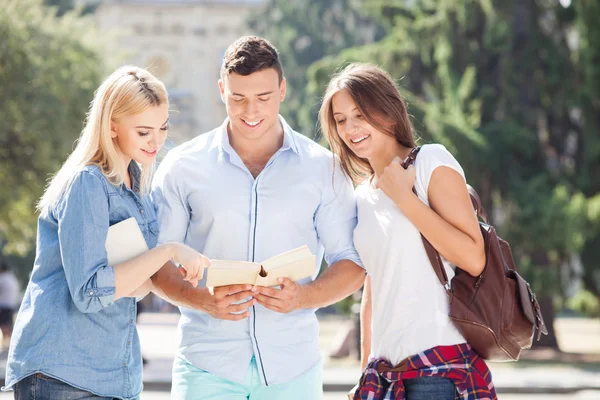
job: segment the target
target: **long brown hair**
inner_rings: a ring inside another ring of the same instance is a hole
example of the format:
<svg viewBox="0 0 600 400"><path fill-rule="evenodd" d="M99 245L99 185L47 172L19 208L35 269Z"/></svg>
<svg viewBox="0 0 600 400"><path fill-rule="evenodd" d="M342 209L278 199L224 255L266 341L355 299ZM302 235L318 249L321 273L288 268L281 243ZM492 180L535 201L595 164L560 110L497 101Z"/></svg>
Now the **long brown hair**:
<svg viewBox="0 0 600 400"><path fill-rule="evenodd" d="M408 114L406 105L392 77L384 70L372 64L358 63L353 63L334 75L328 85L324 96L319 115L321 129L333 153L339 157L342 168L351 178L357 184L373 174L374 170L366 159L356 156L348 147L338 135L332 108L332 99L335 94L345 89L355 102L357 107L368 123L379 131L394 137L404 147L411 148L416 146L414 130Z"/></svg>

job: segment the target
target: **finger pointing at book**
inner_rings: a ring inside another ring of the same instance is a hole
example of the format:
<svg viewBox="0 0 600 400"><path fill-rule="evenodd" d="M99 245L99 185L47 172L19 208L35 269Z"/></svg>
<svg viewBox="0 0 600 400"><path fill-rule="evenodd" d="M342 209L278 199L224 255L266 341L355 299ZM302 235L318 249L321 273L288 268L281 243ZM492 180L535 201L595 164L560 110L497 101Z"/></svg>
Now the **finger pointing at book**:
<svg viewBox="0 0 600 400"><path fill-rule="evenodd" d="M180 264L183 268L180 270L184 276L184 280L189 282L196 288L198 284L198 281L202 279L204 271L204 268L210 266L210 260L190 247L180 243L176 243L173 259L176 263Z"/></svg>

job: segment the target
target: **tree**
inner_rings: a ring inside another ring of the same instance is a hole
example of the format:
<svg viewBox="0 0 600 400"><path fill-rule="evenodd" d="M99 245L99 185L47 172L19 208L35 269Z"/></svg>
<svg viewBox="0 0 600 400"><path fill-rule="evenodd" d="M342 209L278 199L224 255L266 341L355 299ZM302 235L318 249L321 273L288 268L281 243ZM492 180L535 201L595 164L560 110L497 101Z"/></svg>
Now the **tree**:
<svg viewBox="0 0 600 400"><path fill-rule="evenodd" d="M598 233L590 219L599 215L598 186L591 185L589 170L598 167L598 45L598 29L593 24L592 12L598 8L596 1L581 2L577 15L572 7L562 7L557 1L523 2L519 1L421 0L406 2L375 0L369 3L368 13L387 28L385 37L377 43L346 50L336 57L328 57L312 65L308 71L309 83L307 88L313 96L321 92L334 69L351 60L375 62L399 78L417 127L424 139L442 143L456 155L465 169L470 183L478 190L498 230L512 245L517 264L541 296L548 324L552 327L553 296L564 297L565 271L572 273L572 259L584 249L597 252ZM588 30L584 37L597 46L573 46L573 36L581 33L583 26ZM547 346L558 347L555 337L551 333L546 340ZM589 88L581 94L584 82L579 75L589 77ZM578 56L589 61L583 66L573 60Z"/></svg>
<svg viewBox="0 0 600 400"><path fill-rule="evenodd" d="M61 16L77 8L74 0L44 0L44 4L48 6L56 7L56 15L60 17ZM99 5L102 0L97 0L95 1L88 1L80 8L80 12L82 15L94 12L94 11Z"/></svg>
<svg viewBox="0 0 600 400"><path fill-rule="evenodd" d="M36 219L35 204L41 195L49 175L57 171L71 150L74 142L82 128L86 112L94 91L104 74L104 60L91 21L72 12L57 19L56 10L43 6L41 0L8 0L0 9L0 110L0 185L3 189L0 193L0 253L25 255L32 249L36 231Z"/></svg>
<svg viewBox="0 0 600 400"><path fill-rule="evenodd" d="M364 0L268 0L267 5L249 18L249 25L255 33L270 40L279 51L287 83L288 94L285 101L282 105L281 112L292 127L310 136L314 136L315 128L315 119L319 98L308 96L305 87L307 83L306 70L309 65L329 54L335 54L347 47L373 42L381 35L382 30L367 17L359 13Z"/></svg>
<svg viewBox="0 0 600 400"><path fill-rule="evenodd" d="M576 28L578 43L575 53L578 69L578 78L580 82L580 112L575 114L582 130L581 141L583 142L578 156L578 164L582 165L580 177L578 183L588 200L587 214L589 225L589 232L581 253L583 268L583 281L586 288L600 300L600 178L600 140L598 132L600 132L600 28L594 16L600 14L600 2L591 0L581 0L573 3L575 14L574 19Z"/></svg>

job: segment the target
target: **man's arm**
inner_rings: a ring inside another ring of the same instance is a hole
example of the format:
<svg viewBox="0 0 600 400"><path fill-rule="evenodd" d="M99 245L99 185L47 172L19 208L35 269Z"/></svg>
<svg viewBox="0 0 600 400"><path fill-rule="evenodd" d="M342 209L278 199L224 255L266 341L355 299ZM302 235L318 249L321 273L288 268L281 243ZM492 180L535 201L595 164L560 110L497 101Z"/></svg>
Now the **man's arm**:
<svg viewBox="0 0 600 400"><path fill-rule="evenodd" d="M247 310L257 302L252 298L251 285L234 285L215 288L212 294L207 288L196 288L182 280L180 270L172 263L168 261L157 273L152 276L153 292L174 305L186 307L200 310L216 318L231 320L240 320L248 317L249 313ZM231 304L249 298L251 299L239 304Z"/></svg>
<svg viewBox="0 0 600 400"><path fill-rule="evenodd" d="M300 287L300 308L321 308L338 302L359 290L363 286L365 279L365 270L352 261L346 260L340 260L328 268L314 281L306 285Z"/></svg>
<svg viewBox="0 0 600 400"><path fill-rule="evenodd" d="M314 281L306 285L301 285L287 278L279 278L281 289L258 286L254 286L251 290L258 303L269 309L282 313L288 313L300 308L320 308L336 303L357 291L363 285L365 278L365 270L352 261L346 260L340 260L329 267Z"/></svg>
<svg viewBox="0 0 600 400"><path fill-rule="evenodd" d="M335 163L335 174L332 185L331 175L327 175L322 202L315 214L315 228L325 250L325 259L329 266L315 281L303 286L285 278L280 280L280 289L260 287L251 289L258 292L255 296L259 303L266 307L275 311L286 313L299 308L309 308L322 307L338 302L358 290L363 285L365 277L365 271L360 265L360 260L353 244L353 232L357 222L356 213L356 201L352 185L348 177L344 173L338 163Z"/></svg>
<svg viewBox="0 0 600 400"><path fill-rule="evenodd" d="M231 303L243 300L251 296L245 285L238 285L216 288L212 294L205 288L194 288L182 279L181 272L173 263L168 262L152 276L153 292L168 301L176 305L201 310L214 317L223 319L238 320L248 317L247 309L254 304L254 298L237 305ZM190 214L186 191L187 187L180 180L182 174L177 163L179 159L175 151L171 151L165 158L159 167L154 178L152 195L157 208L157 214L160 230L158 241L160 243L171 241L184 242L187 235L187 230L190 220ZM245 311L240 314L233 314L241 311Z"/></svg>

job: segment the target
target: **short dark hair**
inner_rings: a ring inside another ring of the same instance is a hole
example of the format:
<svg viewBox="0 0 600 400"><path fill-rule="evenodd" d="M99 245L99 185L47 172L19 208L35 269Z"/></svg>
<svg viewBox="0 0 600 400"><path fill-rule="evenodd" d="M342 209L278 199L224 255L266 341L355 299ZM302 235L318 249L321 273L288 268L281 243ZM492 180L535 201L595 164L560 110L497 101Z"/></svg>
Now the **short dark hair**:
<svg viewBox="0 0 600 400"><path fill-rule="evenodd" d="M255 36L243 36L231 44L227 49L223 58L220 75L222 79L231 73L235 73L244 76L267 69L272 68L278 73L280 84L283 79L283 70L279 58L277 49L266 39Z"/></svg>

